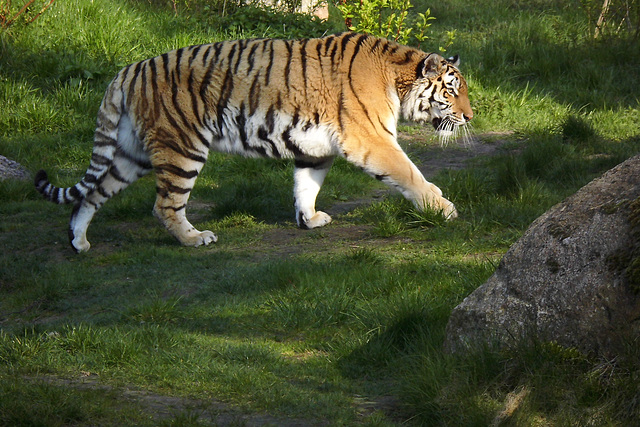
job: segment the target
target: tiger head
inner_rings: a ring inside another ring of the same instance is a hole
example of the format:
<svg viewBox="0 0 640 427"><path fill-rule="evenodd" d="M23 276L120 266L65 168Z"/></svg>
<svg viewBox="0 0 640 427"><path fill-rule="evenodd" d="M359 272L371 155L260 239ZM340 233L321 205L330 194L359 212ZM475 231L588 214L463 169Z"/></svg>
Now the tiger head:
<svg viewBox="0 0 640 427"><path fill-rule="evenodd" d="M458 69L459 61L458 56L447 59L433 53L418 62L416 69L416 78L404 99L402 103L402 112L405 118L421 122L430 122L436 130L440 137L444 141L451 139L473 118L473 113L468 96L468 85Z"/></svg>

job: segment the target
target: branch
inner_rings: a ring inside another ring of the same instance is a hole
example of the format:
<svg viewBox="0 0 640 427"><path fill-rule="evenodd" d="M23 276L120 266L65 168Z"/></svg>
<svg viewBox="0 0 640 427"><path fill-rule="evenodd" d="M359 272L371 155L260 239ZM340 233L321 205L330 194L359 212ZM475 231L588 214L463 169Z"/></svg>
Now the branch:
<svg viewBox="0 0 640 427"><path fill-rule="evenodd" d="M16 13L13 17L6 22L5 27L5 28L8 27L13 24L14 21L21 15L25 12L25 10L36 0L29 0L20 10L20 11Z"/></svg>
<svg viewBox="0 0 640 427"><path fill-rule="evenodd" d="M55 0L50 0L49 3L44 6L43 7L40 12L27 22L28 23L32 23L36 19L53 4Z"/></svg>
<svg viewBox="0 0 640 427"><path fill-rule="evenodd" d="M604 0L604 1L596 26L594 34L594 39L599 37L598 36L600 35L600 31L603 26L604 26L605 22L605 18L607 14L608 13L610 0Z"/></svg>

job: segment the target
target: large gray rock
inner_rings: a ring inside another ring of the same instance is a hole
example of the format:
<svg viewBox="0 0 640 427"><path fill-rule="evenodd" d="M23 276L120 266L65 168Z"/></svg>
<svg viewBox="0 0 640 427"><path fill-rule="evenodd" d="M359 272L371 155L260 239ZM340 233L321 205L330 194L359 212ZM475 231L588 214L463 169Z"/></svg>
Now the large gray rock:
<svg viewBox="0 0 640 427"><path fill-rule="evenodd" d="M543 341L555 341L564 346L577 348L585 352L606 355L615 354L624 343L635 337L640 337L640 156L636 156L612 169L537 219L504 256L493 276L453 310L446 331L445 348L453 352L484 344L503 346L514 344L524 338L532 338Z"/></svg>

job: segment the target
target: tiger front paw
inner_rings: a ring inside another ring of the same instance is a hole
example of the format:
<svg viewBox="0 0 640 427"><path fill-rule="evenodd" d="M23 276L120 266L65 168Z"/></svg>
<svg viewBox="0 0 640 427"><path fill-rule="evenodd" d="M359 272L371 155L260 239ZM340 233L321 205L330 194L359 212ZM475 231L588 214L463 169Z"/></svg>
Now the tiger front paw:
<svg viewBox="0 0 640 427"><path fill-rule="evenodd" d="M442 214L446 220L452 220L458 217L458 213L453 203L445 199L442 199L446 202L442 208Z"/></svg>

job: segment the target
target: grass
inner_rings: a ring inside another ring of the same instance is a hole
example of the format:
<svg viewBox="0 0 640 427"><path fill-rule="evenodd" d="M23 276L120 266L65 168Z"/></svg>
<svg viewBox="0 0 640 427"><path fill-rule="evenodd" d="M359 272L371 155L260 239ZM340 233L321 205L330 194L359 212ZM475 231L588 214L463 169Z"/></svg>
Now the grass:
<svg viewBox="0 0 640 427"><path fill-rule="evenodd" d="M419 213L397 195L374 196L384 187L344 161L336 162L320 195L319 207L337 213L330 227L308 231L296 230L291 200L292 164L283 161L251 160L213 154L197 183L189 212L196 226L217 231L221 241L210 248L180 248L150 214L154 199L154 177L145 177L104 206L89 229L92 251L75 256L65 240L69 209L42 201L30 182L0 181L0 425L208 425L226 418L230 424L256 423L282 425L296 421L334 425L487 425L497 420L509 425L628 425L640 417L637 342L612 361L542 342L525 342L514 348L463 355L443 354L444 331L450 310L491 275L501 256L537 216L602 172L640 151L640 130L637 82L640 58L634 44L614 39L596 43L589 39L586 20L570 1L476 2L457 0L431 6L434 17L432 49L450 28L458 32L450 53L460 53L470 85L475 129L485 144L504 144L495 157L474 159L465 169L443 171L432 179L459 208L460 218L447 223L432 213ZM15 26L0 34L0 153L23 164L31 173L44 166L59 185L75 184L87 166L96 112L110 78L123 65L179 46L238 37L323 35L327 26L289 21L281 15L257 15L255 10L222 18L207 10L174 12L142 2L58 1L31 26ZM403 124L409 156L419 164L442 149L418 126ZM345 211L339 206L360 198L368 201Z"/></svg>

